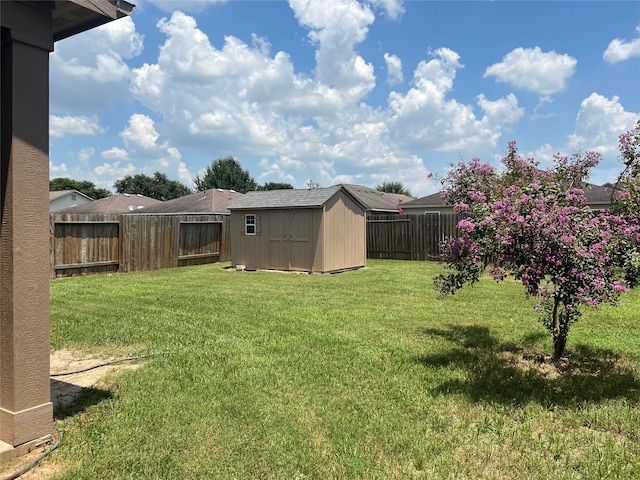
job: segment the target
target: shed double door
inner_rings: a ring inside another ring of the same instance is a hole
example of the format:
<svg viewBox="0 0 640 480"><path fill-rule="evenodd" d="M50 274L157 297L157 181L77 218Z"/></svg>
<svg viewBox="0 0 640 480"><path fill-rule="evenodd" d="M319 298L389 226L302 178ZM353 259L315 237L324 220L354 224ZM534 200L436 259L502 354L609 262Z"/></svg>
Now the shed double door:
<svg viewBox="0 0 640 480"><path fill-rule="evenodd" d="M269 244L270 256L270 265L272 269L296 271L311 271L313 262L311 248L311 232L313 213L312 209L288 210L274 211L273 216L270 220L270 240Z"/></svg>

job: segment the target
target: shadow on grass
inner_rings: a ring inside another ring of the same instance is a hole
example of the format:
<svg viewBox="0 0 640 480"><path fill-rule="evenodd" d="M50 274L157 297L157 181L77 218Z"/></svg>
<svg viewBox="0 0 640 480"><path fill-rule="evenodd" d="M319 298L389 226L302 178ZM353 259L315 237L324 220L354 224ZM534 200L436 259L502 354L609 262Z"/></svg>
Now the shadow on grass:
<svg viewBox="0 0 640 480"><path fill-rule="evenodd" d="M485 327L452 325L445 329L427 329L423 332L429 336L438 337L453 343L452 349L446 353L416 357L416 361L430 369L456 369L462 372L461 378L454 378L450 375L438 375L445 379L430 390L437 394L461 394L476 402L499 403L509 405L522 405L534 402L550 407L554 405L571 406L581 403L596 403L606 399L621 398L640 400L640 384L632 368L624 366L619 356L610 351L579 345L572 348L570 360L552 361L550 357L532 353L532 346L547 335L543 333L528 336L520 344L502 343Z"/></svg>
<svg viewBox="0 0 640 480"><path fill-rule="evenodd" d="M88 407L98 404L107 399L113 398L111 392L103 389L92 387L83 387L70 383L54 379L51 379L51 394L53 406L53 412L54 420L61 420L76 415L85 411Z"/></svg>

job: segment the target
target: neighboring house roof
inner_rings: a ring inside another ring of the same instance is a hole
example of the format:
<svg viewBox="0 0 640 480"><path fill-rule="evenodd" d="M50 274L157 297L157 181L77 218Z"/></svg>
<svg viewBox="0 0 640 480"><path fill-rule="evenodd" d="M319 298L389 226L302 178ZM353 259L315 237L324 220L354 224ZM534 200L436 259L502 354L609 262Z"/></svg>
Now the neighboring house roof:
<svg viewBox="0 0 640 480"><path fill-rule="evenodd" d="M229 214L228 205L233 201L243 196L244 194L231 190L214 188L184 196L174 199L144 207L137 212L140 213L212 213Z"/></svg>
<svg viewBox="0 0 640 480"><path fill-rule="evenodd" d="M602 186L591 184L587 184L584 190L587 201L586 204L593 208L609 208L611 203L611 194L612 188L605 184ZM402 208L416 208L425 207L434 208L448 206L443 201L441 196L442 192L436 192L436 193L419 198L402 204Z"/></svg>
<svg viewBox="0 0 640 480"><path fill-rule="evenodd" d="M381 192L375 189L357 185L343 184L346 190L348 191L364 205L366 210L372 212L386 212L397 213L399 206L403 206L408 202L415 200L411 197L406 195L400 194Z"/></svg>
<svg viewBox="0 0 640 480"><path fill-rule="evenodd" d="M68 195L74 194L79 195L90 201L94 200L90 197L76 190L72 189L70 190L50 191L49 194L49 201L57 200L58 199Z"/></svg>
<svg viewBox="0 0 640 480"><path fill-rule="evenodd" d="M366 209L365 205L357 198L350 193L343 185L336 185L331 187L312 189L290 189L278 190L256 191L248 192L242 197L232 202L229 206L229 210L240 209L267 209L290 208L317 208L321 207L330 199L341 190L342 190L364 209Z"/></svg>
<svg viewBox="0 0 640 480"><path fill-rule="evenodd" d="M440 207L445 205L442 199L441 194L443 192L438 192L413 200L407 202L403 202L402 206L403 208L410 207Z"/></svg>
<svg viewBox="0 0 640 480"><path fill-rule="evenodd" d="M119 214L128 213L139 210L143 207L161 203L161 201L137 194L117 194L94 201L87 204L71 207L56 211L56 213L65 214Z"/></svg>
<svg viewBox="0 0 640 480"><path fill-rule="evenodd" d="M601 186L598 185L588 184L584 190L588 205L593 208L611 208L611 198L613 187L609 187L610 184L606 184Z"/></svg>
<svg viewBox="0 0 640 480"><path fill-rule="evenodd" d="M49 211L52 212L67 208L92 202L94 199L74 189L67 189L69 190L49 191Z"/></svg>

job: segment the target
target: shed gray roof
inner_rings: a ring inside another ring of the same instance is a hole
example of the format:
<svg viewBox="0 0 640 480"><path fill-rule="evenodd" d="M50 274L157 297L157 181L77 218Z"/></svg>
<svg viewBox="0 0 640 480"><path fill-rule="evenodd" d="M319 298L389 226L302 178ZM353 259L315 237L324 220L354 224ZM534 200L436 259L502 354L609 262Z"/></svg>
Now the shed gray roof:
<svg viewBox="0 0 640 480"><path fill-rule="evenodd" d="M232 190L214 188L184 196L178 198L155 204L142 208L135 212L140 214L151 213L212 213L229 214L228 205L235 200L243 196L243 194Z"/></svg>
<svg viewBox="0 0 640 480"><path fill-rule="evenodd" d="M248 192L242 197L232 202L229 206L229 210L240 209L266 209L289 208L317 208L321 207L338 192L342 190L365 209L365 205L352 195L341 185L336 185L331 187L312 189L291 189L279 190L257 191Z"/></svg>
<svg viewBox="0 0 640 480"><path fill-rule="evenodd" d="M86 204L74 206L56 211L55 213L62 214L116 214L129 213L137 210L145 206L161 203L161 201L140 195L134 194L117 194L93 201Z"/></svg>

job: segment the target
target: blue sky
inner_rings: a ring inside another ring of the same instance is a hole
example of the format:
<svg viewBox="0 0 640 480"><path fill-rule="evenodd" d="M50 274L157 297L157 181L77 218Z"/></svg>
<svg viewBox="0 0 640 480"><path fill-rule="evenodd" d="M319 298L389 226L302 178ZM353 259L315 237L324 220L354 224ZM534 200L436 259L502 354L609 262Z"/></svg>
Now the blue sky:
<svg viewBox="0 0 640 480"><path fill-rule="evenodd" d="M50 59L50 176L86 180L113 191L113 183L126 175L162 173L189 186L215 158L234 155L258 182L287 182L304 189L308 178L324 187L345 182L373 187L385 181L401 181L416 197L434 193L441 186L427 175L445 175L449 164L477 157L498 166L509 141L516 140L521 153L550 166L555 153L570 154L596 149L604 158L592 174L593 184L613 181L621 169L617 157L617 135L632 128L640 117L640 1L403 1L397 0L183 1L138 0L133 15L57 43Z"/></svg>

